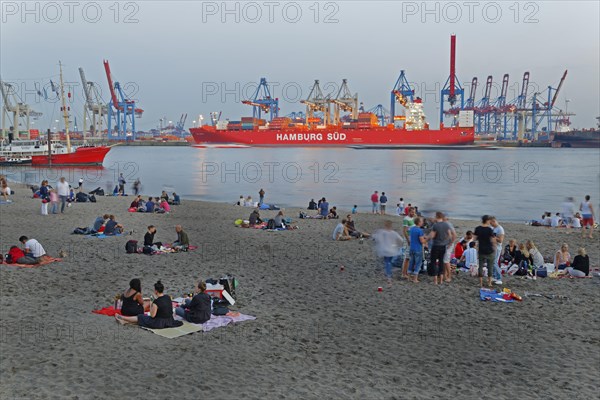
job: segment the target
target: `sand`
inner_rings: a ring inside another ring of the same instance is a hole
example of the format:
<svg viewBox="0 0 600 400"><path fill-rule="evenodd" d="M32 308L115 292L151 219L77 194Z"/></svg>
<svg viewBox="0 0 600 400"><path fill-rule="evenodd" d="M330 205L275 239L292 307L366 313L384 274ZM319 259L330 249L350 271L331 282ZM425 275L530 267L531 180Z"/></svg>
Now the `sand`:
<svg viewBox="0 0 600 400"><path fill-rule="evenodd" d="M401 281L396 271L393 286L387 289L380 264L367 241L333 242L330 235L337 221L297 220L299 231L269 232L233 227L233 220L249 216L250 209L223 204L185 201L166 216L126 212L131 198L101 197L97 203L74 204L64 215L39 216L39 200L30 199L28 191L18 187L14 205L0 205L0 241L4 254L21 234L38 239L53 257L63 248L69 254L63 261L32 270L0 265L0 399L214 398L285 399L588 399L599 398L600 348L599 279L537 279L505 278L504 285L522 295L526 292L568 297L525 297L522 303L502 304L479 301L477 280L459 274L452 283L436 287L425 276L419 285ZM170 340L132 326L121 326L111 318L90 313L92 309L112 305L114 295L123 291L131 278L140 277L145 295L150 295L153 282L160 278L173 297L190 290L197 278L217 277L230 272L240 280L236 310L256 316L257 320ZM545 256L550 257L563 241L570 245L572 254L584 242L594 266L599 265L600 249L597 239L592 240L562 231L505 223L507 238L533 239ZM141 241L149 223L158 226L157 241L170 242L175 239L174 225L181 223L198 249L194 252L152 256L125 254L125 242L131 238ZM133 235L102 240L69 234L75 227L90 225L96 216L113 212ZM358 213L355 219L359 228L371 232L380 226L384 217ZM460 235L476 226L476 221L453 221ZM287 209L285 213L296 218L298 209ZM400 229L401 218L393 217L395 229Z"/></svg>

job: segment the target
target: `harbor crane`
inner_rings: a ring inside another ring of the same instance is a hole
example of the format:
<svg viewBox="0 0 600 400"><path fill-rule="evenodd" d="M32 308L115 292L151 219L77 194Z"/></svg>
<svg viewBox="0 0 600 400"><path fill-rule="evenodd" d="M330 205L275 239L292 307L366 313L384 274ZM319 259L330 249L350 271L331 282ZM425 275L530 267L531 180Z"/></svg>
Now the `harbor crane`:
<svg viewBox="0 0 600 400"><path fill-rule="evenodd" d="M342 111L351 113L351 119L358 119L358 92L353 96L348 87L347 83L347 79L343 79L339 90L335 99L330 99L329 103L333 104L333 125L339 125L341 121L340 118L340 114Z"/></svg>
<svg viewBox="0 0 600 400"><path fill-rule="evenodd" d="M459 112L459 111L464 109L464 91L456 74L455 62L456 56L456 35L451 35L450 50L450 74L444 86L441 91L440 102L440 127L444 127L444 115L448 114L456 116ZM444 110L444 106L446 102L449 104L450 108L446 113ZM456 98L460 98L460 104L457 103L458 99ZM454 122L456 122L456 118L454 117Z"/></svg>
<svg viewBox="0 0 600 400"><path fill-rule="evenodd" d="M136 101L126 97L118 81L113 82L109 62L104 59L104 66L108 82L111 95L111 99L108 106L108 126L109 138L115 138L118 140L135 140L136 136L135 121L135 117L141 117L144 109L136 108ZM113 134L112 125L113 117L115 120L115 131Z"/></svg>
<svg viewBox="0 0 600 400"><path fill-rule="evenodd" d="M278 104L278 98L272 99L270 91L266 78L261 78L258 86L251 100L243 100L242 103L253 107L253 118L261 118L262 113L269 114L269 121L278 116L279 109Z"/></svg>
<svg viewBox="0 0 600 400"><path fill-rule="evenodd" d="M85 99L83 118L83 137L86 137L88 119L92 123L89 127L90 134L92 137L100 135L103 130L103 124L105 116L108 114L108 108L106 104L104 104L101 98L100 91L95 82L87 81L83 68L79 67L79 72L84 91Z"/></svg>
<svg viewBox="0 0 600 400"><path fill-rule="evenodd" d="M414 90L410 86L405 74L405 70L401 70L400 74L391 92L390 109L390 120L392 124L397 120L405 120L405 116L396 116L396 102L400 103L404 108L407 101L414 102Z"/></svg>
<svg viewBox="0 0 600 400"><path fill-rule="evenodd" d="M4 81L0 80L0 89L2 96L3 103L2 112L2 136L0 140L4 140L9 138L9 130L13 135L13 139L19 138L21 130L19 128L22 124L19 119L24 118L25 130L25 135L27 139L30 139L30 127L31 118L36 119L43 114L34 110L27 104L20 101L17 97L16 92L11 84ZM10 122L10 126L7 130L6 123L6 119L8 118Z"/></svg>
<svg viewBox="0 0 600 400"><path fill-rule="evenodd" d="M480 101L476 105L475 110L475 125L478 133L490 132L490 118L493 107L490 106L490 101L491 91L493 83L493 78L490 74L487 78L486 83L484 94Z"/></svg>
<svg viewBox="0 0 600 400"><path fill-rule="evenodd" d="M387 109L386 110L382 104L378 104L378 105L368 110L367 111L367 112L375 114L379 122L380 126L385 127L389 123L391 123L390 113Z"/></svg>
<svg viewBox="0 0 600 400"><path fill-rule="evenodd" d="M470 90L470 94L465 104L465 108L466 110L470 110L474 109L475 105L476 90L478 85L478 79L477 77L473 77L471 84Z"/></svg>
<svg viewBox="0 0 600 400"><path fill-rule="evenodd" d="M306 120L307 124L319 123L320 119L314 116L316 112L323 112L323 125L329 125L330 121L330 106L329 99L324 96L319 84L319 80L315 80L310 92L306 100L301 100L301 103L306 105Z"/></svg>

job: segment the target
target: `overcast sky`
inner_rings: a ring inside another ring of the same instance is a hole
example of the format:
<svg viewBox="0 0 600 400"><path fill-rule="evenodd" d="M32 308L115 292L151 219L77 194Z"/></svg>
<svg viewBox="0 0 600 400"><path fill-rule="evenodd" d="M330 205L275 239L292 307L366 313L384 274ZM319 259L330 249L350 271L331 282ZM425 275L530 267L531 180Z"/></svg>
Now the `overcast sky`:
<svg viewBox="0 0 600 400"><path fill-rule="evenodd" d="M102 59L109 59L115 80L127 86L145 114L138 122L138 129L155 128L162 116L174 121L183 113L189 113L187 126L201 114L207 119L210 111L222 111L225 118L237 119L242 115L251 115L251 108L239 103L263 76L274 83L272 95L281 99L281 114L304 110L299 100L306 97L314 79L320 79L324 92L333 94L342 78L347 78L352 92L356 91L367 109L380 103L389 109L391 89L402 68L425 100L428 119L434 126L438 123L439 90L449 76L449 36L457 34L457 75L468 91L472 77L477 76L480 84L476 98L481 98L486 77L491 74L498 86L505 72L511 75L508 101L516 97L524 71L530 71L531 94L537 85L545 97L548 84L556 87L565 69L569 72L557 105L563 108L567 98L569 110L578 114L571 119L576 127L591 127L600 113L600 9L598 1L478 2L416 2L374 1L296 2L230 2L226 3L191 1L152 1L120 2L77 2L29 3L2 1L0 72L3 80L15 83L21 98L46 115L35 124L41 129L49 127L60 111L56 105L35 95L35 88L47 86L50 79L58 80L58 59L64 64L65 80L77 85L73 91L73 113L81 122L82 92L77 68L84 67L88 80L100 83L105 101L109 99ZM498 87L493 90L492 97L498 96Z"/></svg>

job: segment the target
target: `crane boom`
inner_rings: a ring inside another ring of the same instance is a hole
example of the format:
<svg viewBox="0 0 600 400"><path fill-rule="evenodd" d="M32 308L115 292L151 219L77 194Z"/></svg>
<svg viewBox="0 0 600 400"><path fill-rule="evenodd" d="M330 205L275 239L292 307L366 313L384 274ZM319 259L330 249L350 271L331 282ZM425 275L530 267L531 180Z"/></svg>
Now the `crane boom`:
<svg viewBox="0 0 600 400"><path fill-rule="evenodd" d="M119 102L117 98L116 92L115 92L112 78L109 64L108 60L104 60L103 62L109 86L109 88L113 105L116 109L122 110L122 108L119 108Z"/></svg>
<svg viewBox="0 0 600 400"><path fill-rule="evenodd" d="M88 82L87 81L82 67L79 67L79 71L82 83L84 89L84 93L86 100L87 107L91 110L93 105L93 101L92 100Z"/></svg>
<svg viewBox="0 0 600 400"><path fill-rule="evenodd" d="M550 108L553 108L556 101L561 88L567 75L567 71L566 69L555 92L551 102Z"/></svg>

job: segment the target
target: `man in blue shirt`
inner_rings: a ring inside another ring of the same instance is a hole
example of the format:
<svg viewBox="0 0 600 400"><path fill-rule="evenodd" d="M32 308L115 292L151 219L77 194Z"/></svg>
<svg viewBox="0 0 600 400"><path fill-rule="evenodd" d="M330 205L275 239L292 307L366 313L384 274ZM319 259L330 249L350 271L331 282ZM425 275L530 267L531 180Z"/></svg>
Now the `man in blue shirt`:
<svg viewBox="0 0 600 400"><path fill-rule="evenodd" d="M418 277L423 261L423 246L427 241L427 240L422 229L423 221L422 217L414 217L414 225L409 229L410 243L409 252L410 250L409 266L408 271L410 275L409 280L415 282L419 282Z"/></svg>
<svg viewBox="0 0 600 400"><path fill-rule="evenodd" d="M154 212L155 202L154 204L153 199L151 196L148 201L146 203L146 212L147 212L151 213Z"/></svg>
<svg viewBox="0 0 600 400"><path fill-rule="evenodd" d="M322 218L327 218L327 217L329 213L329 204L323 196L322 201L319 206L320 214Z"/></svg>
<svg viewBox="0 0 600 400"><path fill-rule="evenodd" d="M386 195L385 194L383 191L379 199L380 207L380 212L383 216L386 212L386 204L388 200Z"/></svg>

